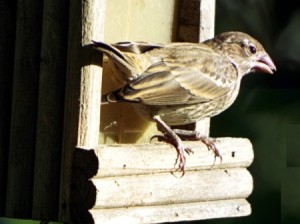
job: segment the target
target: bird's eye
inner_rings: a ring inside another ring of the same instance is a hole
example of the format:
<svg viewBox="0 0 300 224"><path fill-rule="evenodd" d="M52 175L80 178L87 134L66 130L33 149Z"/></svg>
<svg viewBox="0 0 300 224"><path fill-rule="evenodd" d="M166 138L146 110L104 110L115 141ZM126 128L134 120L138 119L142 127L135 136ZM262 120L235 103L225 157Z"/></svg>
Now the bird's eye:
<svg viewBox="0 0 300 224"><path fill-rule="evenodd" d="M253 45L249 45L249 51L253 54L257 53L256 52L256 47Z"/></svg>

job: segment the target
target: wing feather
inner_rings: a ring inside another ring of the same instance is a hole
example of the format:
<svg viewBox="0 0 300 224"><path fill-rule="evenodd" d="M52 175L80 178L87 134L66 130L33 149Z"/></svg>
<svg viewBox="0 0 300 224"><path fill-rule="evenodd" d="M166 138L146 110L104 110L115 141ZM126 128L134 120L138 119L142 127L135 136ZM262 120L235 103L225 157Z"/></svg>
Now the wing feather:
<svg viewBox="0 0 300 224"><path fill-rule="evenodd" d="M169 105L192 104L210 101L222 96L232 89L238 79L237 71L235 67L227 58L213 52L203 44L187 45L177 43L168 45L164 48L158 48L148 52L153 58L157 55L161 55L161 60L154 59L156 62L150 66L135 80L126 86L121 92L123 98L130 101L136 101L151 105ZM187 49L190 45L192 47Z"/></svg>

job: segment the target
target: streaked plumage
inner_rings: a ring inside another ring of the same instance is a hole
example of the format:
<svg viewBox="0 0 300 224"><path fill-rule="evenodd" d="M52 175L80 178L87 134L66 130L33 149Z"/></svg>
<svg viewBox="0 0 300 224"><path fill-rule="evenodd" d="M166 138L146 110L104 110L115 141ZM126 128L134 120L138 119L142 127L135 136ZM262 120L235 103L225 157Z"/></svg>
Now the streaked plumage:
<svg viewBox="0 0 300 224"><path fill-rule="evenodd" d="M180 161L179 168L184 171L185 159L183 153L185 149L181 142L174 140L174 134L162 127L162 124L173 125L181 125L195 122L207 117L215 116L229 107L234 101L238 94L242 77L247 73L259 71L272 74L276 69L271 59L259 42L245 33L237 32L226 32L202 43L179 43L161 44L122 42L110 45L105 43L94 42L96 49L101 51L108 56L110 64L115 72L121 76L124 81L124 86L120 89L107 94L102 99L108 102L127 102L138 108L142 115L155 120L163 134L166 141L174 145L178 152Z"/></svg>

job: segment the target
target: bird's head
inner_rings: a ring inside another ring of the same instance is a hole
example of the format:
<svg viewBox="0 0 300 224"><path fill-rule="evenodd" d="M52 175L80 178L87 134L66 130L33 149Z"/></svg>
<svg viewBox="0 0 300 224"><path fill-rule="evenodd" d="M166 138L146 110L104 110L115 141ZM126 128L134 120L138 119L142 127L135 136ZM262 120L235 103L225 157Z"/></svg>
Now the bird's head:
<svg viewBox="0 0 300 224"><path fill-rule="evenodd" d="M225 54L233 64L238 67L239 71L244 75L250 72L262 72L272 74L277 70L271 58L260 43L255 39L247 34L240 32L226 32L216 36L212 39L205 42L206 44L211 46L214 50L222 54Z"/></svg>

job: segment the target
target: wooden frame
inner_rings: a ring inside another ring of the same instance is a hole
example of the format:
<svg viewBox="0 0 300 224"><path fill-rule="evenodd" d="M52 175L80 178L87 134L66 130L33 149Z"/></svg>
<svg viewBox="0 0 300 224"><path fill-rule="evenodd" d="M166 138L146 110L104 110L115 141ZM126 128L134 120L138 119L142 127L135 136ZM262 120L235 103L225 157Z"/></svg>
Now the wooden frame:
<svg viewBox="0 0 300 224"><path fill-rule="evenodd" d="M101 82L101 76L102 70L100 66L100 57L94 54L90 44L92 39L102 40L103 36L105 0L88 0L84 1L70 1L70 18L68 55L67 76L66 81L68 84L66 87L65 110L63 153L62 158L61 188L60 199L60 220L67 221L71 220L70 215L72 206L71 193L72 177L74 164L73 163L74 150L76 146L89 147L93 147L98 144L98 136L100 120L100 104ZM92 64L93 62L98 63L98 66ZM78 18L80 14L81 20Z"/></svg>

